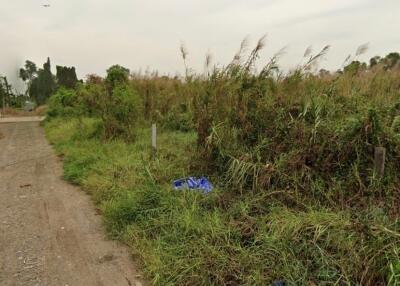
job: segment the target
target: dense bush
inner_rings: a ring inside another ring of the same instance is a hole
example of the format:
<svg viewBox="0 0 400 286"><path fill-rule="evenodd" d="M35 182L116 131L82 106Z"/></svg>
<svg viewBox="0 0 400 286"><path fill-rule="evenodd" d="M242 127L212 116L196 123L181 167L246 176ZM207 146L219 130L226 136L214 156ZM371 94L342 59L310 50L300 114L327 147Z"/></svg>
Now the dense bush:
<svg viewBox="0 0 400 286"><path fill-rule="evenodd" d="M85 105L83 105L79 99L76 91L72 89L59 88L56 93L52 95L48 101L48 107L47 116L51 117L64 116L77 116L84 113Z"/></svg>
<svg viewBox="0 0 400 286"><path fill-rule="evenodd" d="M162 118L162 123L165 128L172 130L176 130L185 132L194 131L195 128L194 123L193 115L191 113L187 108L185 105L182 104L172 109Z"/></svg>
<svg viewBox="0 0 400 286"><path fill-rule="evenodd" d="M400 154L398 136L395 131L398 104L399 100L400 73L397 69L387 72L366 70L357 74L346 73L324 77L302 72L300 68L284 77L276 77L264 69L258 75L251 72L244 65L234 65L224 69L214 70L206 80L199 78L186 83L186 87L178 90L187 90L192 96L191 107L194 111L194 119L198 138L199 158L205 158L202 170L210 174L223 175L236 190L255 190L295 188L300 194L299 200L310 199L326 203L329 207L363 205L367 197L381 198L381 203L387 204L387 209L394 210L393 202L399 194L398 188L399 182L396 173L400 166L397 159ZM384 180L378 180L373 172L373 162L374 150L378 146L384 146L388 151L386 174ZM386 189L384 196L375 189Z"/></svg>
<svg viewBox="0 0 400 286"><path fill-rule="evenodd" d="M133 140L135 136L135 129L142 115L141 111L141 100L138 94L127 85L122 85L122 84L114 87L111 94L105 96L103 103L104 105L100 116L103 122L106 138L122 137L128 140Z"/></svg>

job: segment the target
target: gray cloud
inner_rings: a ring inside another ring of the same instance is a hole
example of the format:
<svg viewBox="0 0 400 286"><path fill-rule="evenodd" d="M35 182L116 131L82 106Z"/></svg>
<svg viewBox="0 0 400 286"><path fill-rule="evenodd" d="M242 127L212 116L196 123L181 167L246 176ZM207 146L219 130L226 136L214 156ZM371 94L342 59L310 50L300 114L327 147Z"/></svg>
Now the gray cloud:
<svg viewBox="0 0 400 286"><path fill-rule="evenodd" d="M334 69L339 68L345 57L363 43L370 42L370 51L361 59L367 59L371 56L399 50L400 42L397 29L400 25L400 19L395 12L400 10L400 2L396 0L337 0L333 1L311 0L204 0L200 1L176 0L121 0L117 1L101 0L48 0L50 8L41 7L47 1L1 0L0 21L1 51L0 56L1 72L15 78L18 67L28 58L39 64L43 63L48 55L52 58L53 65L75 65L80 77L90 73L104 74L107 67L118 62L134 70L150 68L165 73L173 74L177 71L182 72L182 65L178 50L181 41L185 42L189 50L189 64L201 72L206 51L212 52L217 62L223 64L229 62L243 38L250 33L254 42L265 33L268 33L268 43L260 61L265 61L275 52L284 46L288 45L287 53L280 63L287 69L295 66L301 61L305 48L311 44L317 49L321 48L326 44L332 44L332 49L327 58L322 64L325 68Z"/></svg>

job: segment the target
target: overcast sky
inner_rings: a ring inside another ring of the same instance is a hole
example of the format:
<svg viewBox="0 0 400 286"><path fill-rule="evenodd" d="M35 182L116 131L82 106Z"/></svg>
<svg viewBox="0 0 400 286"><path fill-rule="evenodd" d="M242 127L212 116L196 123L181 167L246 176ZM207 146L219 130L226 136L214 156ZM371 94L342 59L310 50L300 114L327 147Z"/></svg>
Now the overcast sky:
<svg viewBox="0 0 400 286"><path fill-rule="evenodd" d="M286 54L281 61L281 65L286 69L297 66L301 61L305 50L311 44L316 52L327 44L333 46L321 67L332 69L339 69L347 55L354 52L360 44L369 42L369 50L361 59L367 59L372 56L400 50L400 0L197 0L21 0L0 0L0 72L12 77L27 58L41 65L49 55L54 65L76 66L80 78L90 73L103 74L110 65L118 63L134 70L156 69L163 73L175 74L183 71L179 50L180 43L184 42L189 52L189 65L197 70L202 72L205 55L209 49L216 63L225 64L230 61L244 37L248 34L253 43L264 34L268 33L267 44L259 62L267 61L279 48L287 46ZM42 4L50 4L51 8L44 8Z"/></svg>

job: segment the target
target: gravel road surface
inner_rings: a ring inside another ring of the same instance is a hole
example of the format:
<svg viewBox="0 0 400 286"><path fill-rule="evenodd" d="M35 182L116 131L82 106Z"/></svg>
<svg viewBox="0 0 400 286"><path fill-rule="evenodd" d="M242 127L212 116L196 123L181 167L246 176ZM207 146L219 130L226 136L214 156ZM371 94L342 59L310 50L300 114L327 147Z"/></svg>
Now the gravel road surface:
<svg viewBox="0 0 400 286"><path fill-rule="evenodd" d="M7 120L0 119L0 173L0 286L36 286L42 285L73 286L89 286L93 285L114 286L141 286L140 277L136 272L128 248L118 243L106 239L101 220L90 199L84 192L62 180L62 163L45 139L44 132L39 125L40 118ZM4 124L4 120L13 122Z"/></svg>

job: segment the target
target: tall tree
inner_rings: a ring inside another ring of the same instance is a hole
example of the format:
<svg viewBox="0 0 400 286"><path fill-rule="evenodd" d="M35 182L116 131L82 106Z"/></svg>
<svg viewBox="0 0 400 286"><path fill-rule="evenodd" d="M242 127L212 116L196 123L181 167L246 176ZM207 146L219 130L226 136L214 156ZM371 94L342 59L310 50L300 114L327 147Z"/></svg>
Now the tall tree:
<svg viewBox="0 0 400 286"><path fill-rule="evenodd" d="M58 85L63 87L72 89L75 88L78 81L76 73L75 67L57 66L56 69L56 76Z"/></svg>
<svg viewBox="0 0 400 286"><path fill-rule="evenodd" d="M24 66L25 67L20 69L19 74L20 78L27 84L26 94L28 93L33 80L37 75L37 73L38 73L36 64L31 61L27 60L26 61Z"/></svg>
<svg viewBox="0 0 400 286"><path fill-rule="evenodd" d="M106 82L112 86L114 87L117 84L122 84L127 83L129 78L130 70L122 66L118 65L114 65L107 69L107 73Z"/></svg>
<svg viewBox="0 0 400 286"><path fill-rule="evenodd" d="M29 91L30 96L35 100L37 104L44 104L47 100L54 92L56 88L55 78L51 71L51 65L49 57L46 62L43 66L43 69L39 69L37 73L37 77L32 80Z"/></svg>

